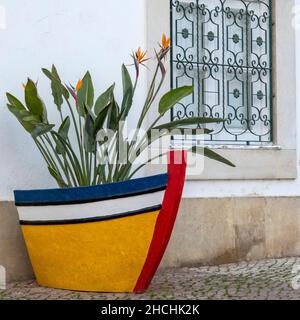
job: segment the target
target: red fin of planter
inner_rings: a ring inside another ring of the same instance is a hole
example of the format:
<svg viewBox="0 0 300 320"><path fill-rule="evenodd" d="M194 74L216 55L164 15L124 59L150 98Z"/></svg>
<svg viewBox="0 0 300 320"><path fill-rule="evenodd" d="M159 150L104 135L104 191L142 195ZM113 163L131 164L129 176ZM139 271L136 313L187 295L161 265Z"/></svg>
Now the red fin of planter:
<svg viewBox="0 0 300 320"><path fill-rule="evenodd" d="M172 151L169 153L168 178L168 182L162 206L157 221L152 242L149 251L144 267L135 287L134 292L139 293L145 291L148 287L160 263L169 242L178 212L185 180L186 172L186 162L187 152L183 151Z"/></svg>

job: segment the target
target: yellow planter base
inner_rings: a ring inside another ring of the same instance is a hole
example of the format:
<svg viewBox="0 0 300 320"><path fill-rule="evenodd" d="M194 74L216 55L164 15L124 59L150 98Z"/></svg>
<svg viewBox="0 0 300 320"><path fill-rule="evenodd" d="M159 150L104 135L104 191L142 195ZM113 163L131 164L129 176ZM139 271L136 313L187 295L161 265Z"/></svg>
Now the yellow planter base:
<svg viewBox="0 0 300 320"><path fill-rule="evenodd" d="M22 228L37 281L42 286L83 291L110 292L133 292L146 260L153 235L159 211L105 221L77 224L55 225L23 225Z"/></svg>

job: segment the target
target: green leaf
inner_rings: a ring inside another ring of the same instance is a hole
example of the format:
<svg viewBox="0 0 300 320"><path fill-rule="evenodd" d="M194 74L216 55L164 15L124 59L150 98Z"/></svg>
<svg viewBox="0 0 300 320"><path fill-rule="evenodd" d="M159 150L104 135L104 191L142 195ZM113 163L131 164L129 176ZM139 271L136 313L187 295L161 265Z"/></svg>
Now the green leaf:
<svg viewBox="0 0 300 320"><path fill-rule="evenodd" d="M66 140L68 139L68 135L70 127L70 119L68 115L64 120L59 129L58 132L62 138Z"/></svg>
<svg viewBox="0 0 300 320"><path fill-rule="evenodd" d="M82 80L82 86L79 90L78 93L78 110L80 115L83 116L85 115L85 108L92 108L94 103L94 89L90 73L88 72L87 72Z"/></svg>
<svg viewBox="0 0 300 320"><path fill-rule="evenodd" d="M174 132L171 131L176 130L175 135L178 131L178 134L182 135L186 135L186 134L195 136L198 134L210 134L215 130L204 129L184 128L171 128L173 129L167 128L162 128L164 129L159 129L159 133L161 134L156 135L152 135L152 130L148 131L148 145L161 138L165 136L174 135Z"/></svg>
<svg viewBox="0 0 300 320"><path fill-rule="evenodd" d="M97 117L104 109L105 109L111 104L114 98L114 92L115 84L114 84L108 88L104 93L99 96L95 104L94 110Z"/></svg>
<svg viewBox="0 0 300 320"><path fill-rule="evenodd" d="M46 69L42 69L43 72L51 81L52 97L53 95L55 105L56 105L59 111L61 111L61 107L63 103L63 96L67 101L69 98L69 93L62 83L57 71L56 67L54 65L53 64L52 69L51 73L50 71Z"/></svg>
<svg viewBox="0 0 300 320"><path fill-rule="evenodd" d="M194 117L193 118L189 118L180 120L178 120L168 123L163 124L159 126L152 128L155 129L159 129L157 130L166 129L170 130L184 126L191 125L197 125L213 123L218 123L226 121L226 120L218 118L195 117Z"/></svg>
<svg viewBox="0 0 300 320"><path fill-rule="evenodd" d="M94 134L95 134L94 127L94 121L92 117L88 114L86 117L85 121L84 132L84 147L87 152L95 152L96 142L95 138L96 138Z"/></svg>
<svg viewBox="0 0 300 320"><path fill-rule="evenodd" d="M66 141L67 141L70 127L70 119L68 115L64 120L60 127L58 131L58 133L63 140ZM60 140L57 140L56 146L56 150L58 154L64 155L65 153L65 148Z"/></svg>
<svg viewBox="0 0 300 320"><path fill-rule="evenodd" d="M49 132L56 126L54 125L41 123L37 123L33 126L35 126L34 130L31 133L31 134L33 138L36 138Z"/></svg>
<svg viewBox="0 0 300 320"><path fill-rule="evenodd" d="M30 79L29 78L25 88L25 99L26 105L31 114L33 114L39 117L41 121L42 122L47 123L47 113L46 108L43 102L39 96L37 90L36 84Z"/></svg>
<svg viewBox="0 0 300 320"><path fill-rule="evenodd" d="M96 139L98 132L102 129L107 129L116 130L119 124L119 107L117 103L116 103L114 99L108 106L99 113L95 120L94 125L94 135L95 139ZM106 127L104 127L105 123L106 120Z"/></svg>
<svg viewBox="0 0 300 320"><path fill-rule="evenodd" d="M206 157L211 159L222 163L232 167L236 167L234 164L220 155L208 148L198 147L195 146L188 151L192 152L196 154L204 155Z"/></svg>
<svg viewBox="0 0 300 320"><path fill-rule="evenodd" d="M129 113L132 106L133 100L133 92L131 88L129 88L126 93L123 99L121 109L120 121L125 121Z"/></svg>
<svg viewBox="0 0 300 320"><path fill-rule="evenodd" d="M39 121L39 117L35 116L32 116L22 103L15 97L12 95L8 93L6 93L7 98L9 103L7 106L9 110L17 119L27 132L31 134L35 128L35 125L30 122L29 120L30 116L35 118L33 119L35 122Z"/></svg>
<svg viewBox="0 0 300 320"><path fill-rule="evenodd" d="M13 113L20 123L24 128L27 132L31 134L33 138L35 138L48 132L52 130L54 126L50 124L41 122L40 116L38 115L33 114L27 110L23 104L15 97L7 92L7 96L9 103L7 106L10 112Z"/></svg>
<svg viewBox="0 0 300 320"><path fill-rule="evenodd" d="M36 116L29 113L21 112L20 113L20 114L22 118L23 121L36 123L40 123L39 120L40 119Z"/></svg>
<svg viewBox="0 0 300 320"><path fill-rule="evenodd" d="M175 89L174 89L165 94L161 99L159 105L159 113L162 114L166 113L168 111L185 97L188 96L193 93L195 87L191 86L185 86Z"/></svg>
<svg viewBox="0 0 300 320"><path fill-rule="evenodd" d="M120 121L124 121L127 117L132 106L133 100L133 86L131 78L127 69L125 65L123 63L122 70L123 90L123 98L122 102L121 109Z"/></svg>
<svg viewBox="0 0 300 320"><path fill-rule="evenodd" d="M94 132L95 136L97 134L99 130L103 129L104 123L107 116L107 111L106 113L104 109L96 118L94 124Z"/></svg>
<svg viewBox="0 0 300 320"><path fill-rule="evenodd" d="M7 106L10 112L16 117L19 122L24 128L27 132L31 134L35 128L35 126L29 122L28 121L24 121L23 118L27 116L28 116L29 118L30 114L27 110L23 110L23 112L17 107L13 105L9 104L7 104Z"/></svg>
<svg viewBox="0 0 300 320"><path fill-rule="evenodd" d="M125 95L129 88L132 92L133 90L133 86L131 78L129 73L128 70L124 64L122 66L122 75L123 91L123 96L125 96Z"/></svg>
<svg viewBox="0 0 300 320"><path fill-rule="evenodd" d="M11 105L15 107L20 110L26 110L25 106L15 97L9 93L6 93L7 98L10 104Z"/></svg>
<svg viewBox="0 0 300 320"><path fill-rule="evenodd" d="M119 122L119 107L115 100L113 100L110 105L108 109L107 120L107 128L112 130L116 130L118 126Z"/></svg>

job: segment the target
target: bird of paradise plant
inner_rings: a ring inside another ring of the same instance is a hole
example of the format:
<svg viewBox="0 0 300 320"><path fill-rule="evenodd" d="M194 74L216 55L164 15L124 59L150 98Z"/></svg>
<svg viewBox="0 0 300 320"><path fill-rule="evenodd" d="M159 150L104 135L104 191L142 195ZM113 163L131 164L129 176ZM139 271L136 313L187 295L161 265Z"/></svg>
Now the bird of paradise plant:
<svg viewBox="0 0 300 320"><path fill-rule="evenodd" d="M140 67L145 65L148 60L147 53L139 48L132 56L136 72L134 83L127 68L123 63L122 70L123 98L120 105L116 100L114 92L116 84L113 84L95 100L94 93L94 88L91 76L88 71L75 87L63 83L54 64L51 70L42 69L43 73L49 78L54 102L60 115L61 120L59 126L49 123L46 106L38 93L37 84L29 78L25 86L25 105L12 94L7 93L8 109L13 113L24 128L32 137L47 165L50 174L56 181L61 188L94 185L127 180L132 178L149 160L135 168L133 164L140 154L150 146L155 141L160 139L173 129L184 132L185 128L192 125L196 126L224 121L223 119L196 117L160 124L159 123L174 106L184 98L193 93L193 86L186 86L168 91L161 99L157 111L157 116L153 123L146 129L146 135L139 140L136 133L131 139L123 134L124 124L128 118L133 105L135 93L140 75ZM145 120L156 99L160 92L166 77L166 58L170 49L170 39L163 35L159 50L155 53L156 67L144 104L140 109L140 115L135 128L139 129L145 124ZM189 151L195 153L201 153L205 156L231 166L235 166L230 162L208 148L194 146ZM115 133L109 144L97 139L100 130L110 130ZM110 158L120 159L120 143L125 144L127 150L126 159L112 163L104 159ZM152 139L147 139L152 129L166 130ZM70 133L73 129L75 133L75 144ZM211 133L209 129L204 129L204 133ZM163 157L163 152L157 157Z"/></svg>

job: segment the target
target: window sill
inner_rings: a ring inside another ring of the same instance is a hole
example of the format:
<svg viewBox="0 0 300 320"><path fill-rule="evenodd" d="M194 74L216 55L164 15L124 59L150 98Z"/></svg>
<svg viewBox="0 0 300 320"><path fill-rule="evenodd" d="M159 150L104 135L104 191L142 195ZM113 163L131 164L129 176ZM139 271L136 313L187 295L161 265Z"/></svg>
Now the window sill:
<svg viewBox="0 0 300 320"><path fill-rule="evenodd" d="M282 150L282 147L278 145L265 145L261 146L247 145L207 145L207 147L214 150L214 149L229 150Z"/></svg>
<svg viewBox="0 0 300 320"><path fill-rule="evenodd" d="M231 161L236 165L235 169L212 160L205 158L204 161L203 173L199 174L193 169L188 168L187 173L187 180L291 180L297 178L297 155L296 150L283 149L278 146L250 147L241 147L213 146L212 149L216 149L216 152Z"/></svg>
<svg viewBox="0 0 300 320"><path fill-rule="evenodd" d="M192 166L187 168L187 181L203 181L234 180L293 180L297 178L297 152L293 149L283 149L278 146L250 147L221 146L211 146L217 153L234 163L237 167L233 168L213 160L199 156L198 167ZM149 165L146 170L146 174L149 175L155 174L166 171L166 165ZM195 163L195 157L192 162Z"/></svg>

